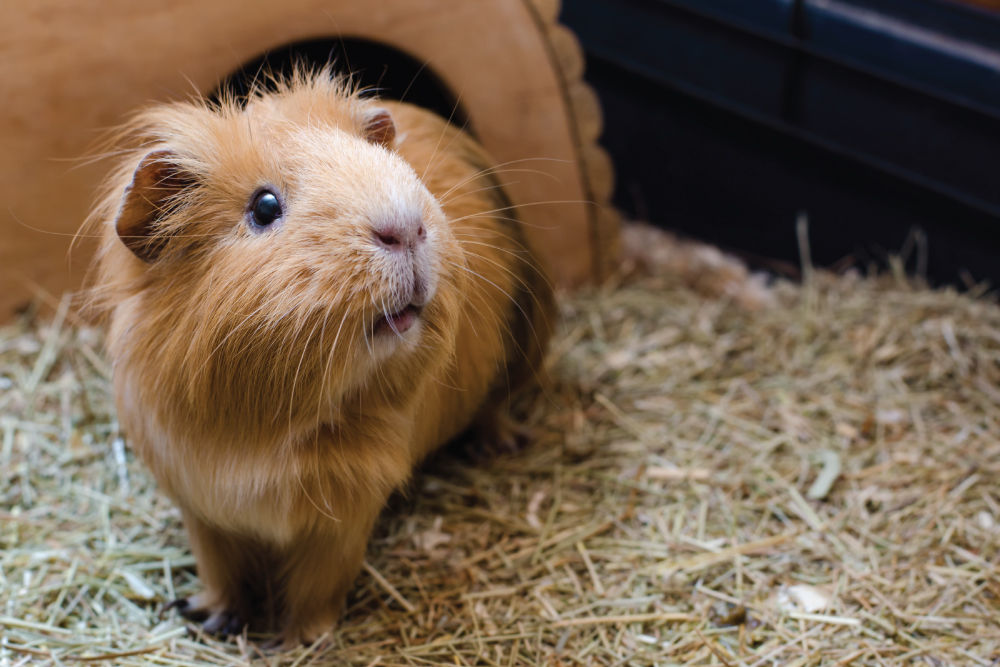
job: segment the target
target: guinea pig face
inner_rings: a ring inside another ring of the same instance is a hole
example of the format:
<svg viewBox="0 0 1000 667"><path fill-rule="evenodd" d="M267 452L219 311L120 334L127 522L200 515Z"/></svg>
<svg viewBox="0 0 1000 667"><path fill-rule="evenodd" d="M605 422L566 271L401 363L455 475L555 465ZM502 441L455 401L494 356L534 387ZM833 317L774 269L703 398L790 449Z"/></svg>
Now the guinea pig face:
<svg viewBox="0 0 1000 667"><path fill-rule="evenodd" d="M385 148L334 128L319 133L315 129L289 136L287 164L295 164L294 178L283 179L281 186L264 186L248 210L249 244L277 242L285 253L280 265L291 267L295 275L309 274L313 290L333 296L333 301L344 305L342 319L356 318L354 332L364 342L370 361L377 362L403 350L413 349L420 339L428 309L436 295L442 271L442 246L449 245L448 230L441 208L408 165ZM284 220L264 225L273 197L284 201ZM258 210L263 209L264 221L258 221Z"/></svg>
<svg viewBox="0 0 1000 667"><path fill-rule="evenodd" d="M165 133L165 143L142 157L122 200L116 225L120 240L141 262L145 298L159 316L170 320L165 344L186 349L182 355L194 369L193 396L216 395L243 381L261 386L260 394L245 396L246 409L295 409L293 398L317 405L336 401L347 391L397 376L386 364L410 364L405 377L454 327L450 320L457 316L447 289L455 278L451 269L459 251L439 205L410 166L390 150L394 133L391 118L378 108L296 120L288 111L262 105L241 111L243 118L227 118L205 109L189 110L200 131Z"/></svg>

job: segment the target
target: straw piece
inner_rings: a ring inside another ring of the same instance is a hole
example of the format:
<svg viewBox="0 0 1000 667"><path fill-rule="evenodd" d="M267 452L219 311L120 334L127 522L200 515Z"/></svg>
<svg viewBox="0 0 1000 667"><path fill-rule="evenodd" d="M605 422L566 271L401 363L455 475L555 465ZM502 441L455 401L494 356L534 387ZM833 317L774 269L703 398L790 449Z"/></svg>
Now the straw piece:
<svg viewBox="0 0 1000 667"><path fill-rule="evenodd" d="M820 500L825 498L829 493L832 488L834 483L840 475L842 469L840 456L834 451L829 449L824 449L819 454L822 466L821 471L807 492L806 497L812 500Z"/></svg>
<svg viewBox="0 0 1000 667"><path fill-rule="evenodd" d="M570 627L594 625L604 625L638 623L668 623L693 621L698 620L694 615L682 613L651 613L645 614L611 616L599 617L577 618L559 620L553 623L553 627Z"/></svg>
<svg viewBox="0 0 1000 667"><path fill-rule="evenodd" d="M407 612L412 613L417 609L411 603L374 568L366 561L362 565L364 570L394 599L402 605Z"/></svg>
<svg viewBox="0 0 1000 667"><path fill-rule="evenodd" d="M735 557L747 554L763 551L782 544L792 539L795 535L778 535L731 547L718 551L697 556L677 562L672 561L663 563L654 567L652 571L661 574L669 574L676 571L691 573L731 560Z"/></svg>
<svg viewBox="0 0 1000 667"><path fill-rule="evenodd" d="M839 625L844 625L855 626L860 625L860 619L801 612L790 612L788 617L798 620L804 620Z"/></svg>

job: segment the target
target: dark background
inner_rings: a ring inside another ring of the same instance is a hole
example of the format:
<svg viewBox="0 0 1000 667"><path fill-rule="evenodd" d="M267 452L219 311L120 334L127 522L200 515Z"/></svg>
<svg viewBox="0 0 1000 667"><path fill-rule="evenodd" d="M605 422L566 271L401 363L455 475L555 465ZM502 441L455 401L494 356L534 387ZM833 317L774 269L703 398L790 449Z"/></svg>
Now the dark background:
<svg viewBox="0 0 1000 667"><path fill-rule="evenodd" d="M795 220L800 211L808 214L813 261L828 266L884 264L889 252L905 252L910 272L924 273L933 283L981 281L1000 282L1000 21L1000 14L945 0L565 0L560 19L577 33L587 54L587 78L601 97L607 123L602 141L614 158L618 180L615 201L626 213L732 249L757 265L794 273L798 260Z"/></svg>

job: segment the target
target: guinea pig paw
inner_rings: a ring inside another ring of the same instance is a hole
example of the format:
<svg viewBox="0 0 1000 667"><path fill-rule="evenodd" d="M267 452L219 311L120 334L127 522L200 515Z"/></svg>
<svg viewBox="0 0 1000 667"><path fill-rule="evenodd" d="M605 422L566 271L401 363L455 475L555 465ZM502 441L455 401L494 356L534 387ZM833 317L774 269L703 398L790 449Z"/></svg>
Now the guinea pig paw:
<svg viewBox="0 0 1000 667"><path fill-rule="evenodd" d="M198 600L198 596L189 596L191 597L179 598L170 601L164 608L164 613L172 609L176 609L181 616L187 620L195 622L201 622L207 619L211 612L209 608L200 604Z"/></svg>
<svg viewBox="0 0 1000 667"><path fill-rule="evenodd" d="M223 610L213 613L202 625L202 629L209 634L226 636L239 634L247 624L240 615L235 612L228 610Z"/></svg>
<svg viewBox="0 0 1000 667"><path fill-rule="evenodd" d="M504 455L515 455L524 450L536 437L533 429L517 421L504 412L498 412L481 421L477 426L475 436L468 444L466 449L467 453L472 459L482 462Z"/></svg>
<svg viewBox="0 0 1000 667"><path fill-rule="evenodd" d="M218 635L233 635L241 632L246 623L240 614L232 610L216 605L208 605L203 602L199 594L185 598L179 598L169 603L164 610L175 608L186 620L196 623L200 623L203 631L209 634Z"/></svg>

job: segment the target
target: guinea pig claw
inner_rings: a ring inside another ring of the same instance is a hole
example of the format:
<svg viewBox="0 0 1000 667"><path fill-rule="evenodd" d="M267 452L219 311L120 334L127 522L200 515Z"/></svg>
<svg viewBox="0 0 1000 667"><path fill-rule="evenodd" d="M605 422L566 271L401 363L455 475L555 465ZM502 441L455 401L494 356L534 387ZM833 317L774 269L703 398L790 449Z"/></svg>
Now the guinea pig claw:
<svg viewBox="0 0 1000 667"><path fill-rule="evenodd" d="M193 604L191 598L178 598L169 602L164 608L164 612L168 611L175 608L181 616L186 619L195 622L201 622L208 618L209 614L208 610Z"/></svg>
<svg viewBox="0 0 1000 667"><path fill-rule="evenodd" d="M199 603L196 596L184 598L178 598L168 603L164 608L164 612L175 608L181 616L189 621L201 624L201 629L208 634L219 635L238 635L246 624L240 614L227 609L215 610L204 606Z"/></svg>
<svg viewBox="0 0 1000 667"><path fill-rule="evenodd" d="M245 624L241 618L236 614L228 610L224 610L213 613L202 625L202 628L206 633L216 635L230 635L239 634L242 630Z"/></svg>
<svg viewBox="0 0 1000 667"><path fill-rule="evenodd" d="M258 647L263 651L280 651L283 647L283 639L280 634L265 641L258 642Z"/></svg>
<svg viewBox="0 0 1000 667"><path fill-rule="evenodd" d="M190 604L187 598L175 598L166 604L163 609L164 612L177 608L180 613L184 614L184 610L188 608Z"/></svg>
<svg viewBox="0 0 1000 667"><path fill-rule="evenodd" d="M242 633L247 624L242 618L234 614L230 619L230 621L224 630L225 634L230 635L234 635Z"/></svg>

